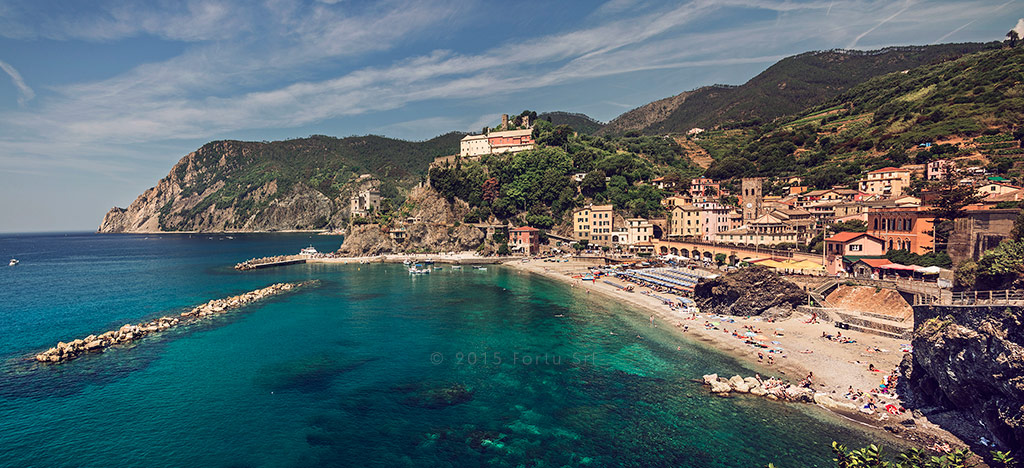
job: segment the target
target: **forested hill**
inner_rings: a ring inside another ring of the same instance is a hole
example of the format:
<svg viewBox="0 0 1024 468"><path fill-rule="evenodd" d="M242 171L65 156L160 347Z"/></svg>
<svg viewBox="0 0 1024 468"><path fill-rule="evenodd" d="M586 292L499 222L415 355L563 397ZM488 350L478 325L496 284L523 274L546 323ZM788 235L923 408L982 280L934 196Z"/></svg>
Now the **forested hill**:
<svg viewBox="0 0 1024 468"><path fill-rule="evenodd" d="M583 134L592 135L604 127L604 124L582 113L572 113L557 111L552 112L546 112L539 115L538 118L551 122L554 126L562 125L566 125Z"/></svg>
<svg viewBox="0 0 1024 468"><path fill-rule="evenodd" d="M348 205L348 197L361 183L359 175L370 174L382 181L381 190L391 198L420 181L434 157L458 153L460 133L450 133L422 142L411 142L372 135L340 138L315 135L307 138L270 142L214 141L181 159L157 185L143 193L127 208L114 208L106 215L99 232L203 231L312 229L340 225Z"/></svg>
<svg viewBox="0 0 1024 468"><path fill-rule="evenodd" d="M1021 179L1020 162L1024 153L1019 141L1024 137L1020 124L1024 119L1024 46L985 51L963 56L957 59L873 78L815 108L760 126L716 129L702 133L694 140L716 160L706 172L706 176L718 179L749 176L806 176L803 182L819 187L850 183L866 171L888 166L925 163L938 158L959 158L1013 180Z"/></svg>
<svg viewBox="0 0 1024 468"><path fill-rule="evenodd" d="M634 130L647 134L683 133L694 127L706 128L729 122L748 121L757 124L782 116L796 113L826 101L873 77L957 58L963 55L999 47L998 43L964 43L921 46L892 47L873 51L856 51L838 50L809 52L785 58L740 86L716 85L701 88L647 104L625 113L608 123L598 134L614 134Z"/></svg>

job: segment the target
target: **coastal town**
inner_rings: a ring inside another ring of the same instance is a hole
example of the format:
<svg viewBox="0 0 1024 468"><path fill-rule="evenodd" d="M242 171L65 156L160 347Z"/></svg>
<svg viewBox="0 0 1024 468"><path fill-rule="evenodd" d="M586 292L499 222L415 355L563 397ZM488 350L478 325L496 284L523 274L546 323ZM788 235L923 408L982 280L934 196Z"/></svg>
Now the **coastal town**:
<svg viewBox="0 0 1024 468"><path fill-rule="evenodd" d="M247 79L244 101L207 95L202 111L176 110L212 130L187 132L213 141L190 148L150 189L107 211L95 232L16 234L2 238L8 261L4 338L0 406L12 408L0 434L19 466L74 466L82 460L240 466L800 466L915 468L1018 467L1024 450L1024 143L1024 18L998 41L940 43L973 24L973 20L928 45L859 50L856 43L911 7L865 22L870 28L843 48L813 50L779 59L745 82L641 93L636 89L674 80L702 56L677 54L651 61L631 43L607 43L608 31L662 39L682 24L650 32L682 14L671 2L649 17L630 11L657 7L607 3L587 17L615 27L562 37L516 33L485 56L457 46L455 15L448 15L452 44L417 38L436 50L428 56L400 55L333 77L300 66L300 57L328 71L363 56L291 50L302 84L271 74L289 87L264 93L258 78ZM638 68L601 77L631 91L607 94L563 109L605 109L590 115L556 110L507 113L512 106L558 105L551 95L608 84L579 76L592 56ZM92 447L77 428L105 418L139 429ZM277 134L237 122L261 119L308 136L269 141L219 140L227 135ZM35 94L7 62L0 63L28 108ZM209 105L248 116L217 125ZM316 15L338 23L342 9L322 1ZM151 132L172 122L153 118L126 128ZM298 97L311 109L289 116L282 102ZM145 141L154 148L184 139L178 134ZM350 132L341 138L318 133L328 123ZM518 31L526 26L481 19L479 24ZM577 46L582 52L549 52L547 43ZM805 6L768 7L777 19ZM645 26L639 29L608 19L618 15ZM68 118L70 129L100 129ZM356 36L324 34L338 44ZM434 8L405 8L411 18Z"/></svg>

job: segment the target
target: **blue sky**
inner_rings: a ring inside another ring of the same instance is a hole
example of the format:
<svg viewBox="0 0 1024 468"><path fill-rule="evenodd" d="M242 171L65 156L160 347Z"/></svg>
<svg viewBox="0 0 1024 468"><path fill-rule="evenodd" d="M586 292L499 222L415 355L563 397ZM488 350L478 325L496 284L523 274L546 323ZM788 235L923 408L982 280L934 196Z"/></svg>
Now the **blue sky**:
<svg viewBox="0 0 1024 468"><path fill-rule="evenodd" d="M635 0L585 1L484 1L462 0L306 1L164 0L0 1L0 231L94 230L110 206L125 206L164 175L177 160L208 141L220 139L273 140L320 134L343 136L373 133L419 141L453 130L473 130L495 123L502 112L565 110L585 113L604 122L638 105L711 83L741 84L782 57L812 50L839 48L873 49L891 45L998 40L1024 16L1024 1L791 1L745 0L669 2Z"/></svg>

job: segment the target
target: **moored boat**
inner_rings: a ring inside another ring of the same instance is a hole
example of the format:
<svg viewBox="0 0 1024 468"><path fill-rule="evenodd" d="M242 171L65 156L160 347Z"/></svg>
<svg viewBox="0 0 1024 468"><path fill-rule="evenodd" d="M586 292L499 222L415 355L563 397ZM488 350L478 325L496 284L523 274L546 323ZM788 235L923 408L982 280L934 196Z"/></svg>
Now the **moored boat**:
<svg viewBox="0 0 1024 468"><path fill-rule="evenodd" d="M9 262L9 266L14 266L20 263L20 261L12 258Z"/></svg>

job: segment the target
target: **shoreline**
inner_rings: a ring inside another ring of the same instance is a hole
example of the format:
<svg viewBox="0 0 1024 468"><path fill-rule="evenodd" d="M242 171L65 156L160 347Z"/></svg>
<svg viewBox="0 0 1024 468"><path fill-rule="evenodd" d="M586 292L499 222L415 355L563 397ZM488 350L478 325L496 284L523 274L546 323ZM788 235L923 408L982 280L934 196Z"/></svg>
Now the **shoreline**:
<svg viewBox="0 0 1024 468"><path fill-rule="evenodd" d="M684 312L671 310L657 299L640 293L644 288L635 285L636 292L628 293L608 284L573 279L571 275L585 272L590 265L582 262L554 263L531 260L510 262L503 264L515 270L540 275L574 287L579 287L631 309L635 312L653 315L656 324L671 329L674 336L712 348L738 360L761 375L779 375L795 384L813 371L814 391L828 394L837 402L854 403L842 396L850 389L867 391L878 386L888 371L898 366L903 357L899 345L905 341L849 330L838 330L829 322L806 324L802 316L796 312L787 319L770 323L755 317L730 317L735 323L722 324L724 330L704 329L705 320L719 321L701 312L694 321ZM937 442L966 447L960 439L922 417L913 417L910 411L898 416L887 413L883 406L890 401L875 397L879 408L873 415L813 404L845 421L883 433L922 448ZM734 330L740 331L742 326L751 326L767 335L779 327L783 336L773 337L785 350L781 358L776 353L774 366L758 361L759 349L751 347L730 333ZM839 331L856 340L856 344L841 344L821 339L821 333L833 334ZM602 278L618 284L632 284L613 278ZM872 372L867 369L870 363L883 372ZM912 427L901 423L907 420L913 420ZM880 349L886 352L867 352L867 349ZM687 376L699 381L702 376ZM901 406L897 399L894 404Z"/></svg>

